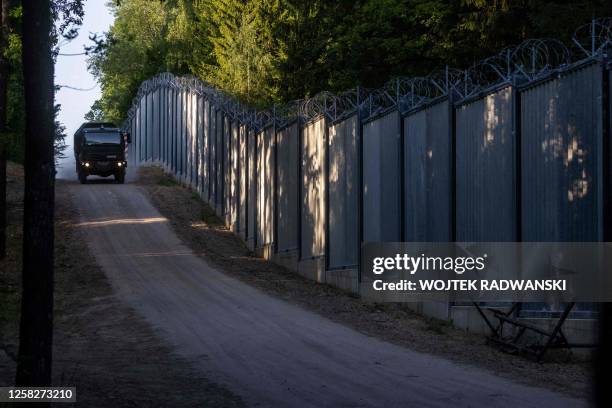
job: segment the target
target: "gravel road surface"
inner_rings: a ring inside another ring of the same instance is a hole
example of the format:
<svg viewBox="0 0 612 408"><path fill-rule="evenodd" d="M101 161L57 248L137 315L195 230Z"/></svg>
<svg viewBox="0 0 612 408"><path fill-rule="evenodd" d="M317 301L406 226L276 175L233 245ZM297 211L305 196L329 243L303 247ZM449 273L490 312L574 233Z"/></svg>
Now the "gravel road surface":
<svg viewBox="0 0 612 408"><path fill-rule="evenodd" d="M212 380L226 386L251 406L268 407L409 407L562 407L587 406L586 402L565 397L547 390L517 384L477 368L459 365L435 356L419 353L366 336L316 314L270 296L213 268L181 243L164 217L154 208L136 184L119 185L102 182L94 182L86 185L71 184L70 191L81 216L78 226L84 230L97 263L102 267L120 298L144 317L174 348L178 354L189 359Z"/></svg>

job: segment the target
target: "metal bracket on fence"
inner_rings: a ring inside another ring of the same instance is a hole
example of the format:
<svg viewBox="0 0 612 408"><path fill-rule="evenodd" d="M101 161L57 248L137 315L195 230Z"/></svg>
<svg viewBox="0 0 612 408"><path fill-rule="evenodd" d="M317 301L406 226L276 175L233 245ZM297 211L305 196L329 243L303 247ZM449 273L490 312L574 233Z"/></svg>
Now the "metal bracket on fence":
<svg viewBox="0 0 612 408"><path fill-rule="evenodd" d="M593 19L590 23L579 27L575 32L572 38L572 42L577 48L581 52L588 58L603 57L609 56L612 50L612 18L602 18L598 19Z"/></svg>

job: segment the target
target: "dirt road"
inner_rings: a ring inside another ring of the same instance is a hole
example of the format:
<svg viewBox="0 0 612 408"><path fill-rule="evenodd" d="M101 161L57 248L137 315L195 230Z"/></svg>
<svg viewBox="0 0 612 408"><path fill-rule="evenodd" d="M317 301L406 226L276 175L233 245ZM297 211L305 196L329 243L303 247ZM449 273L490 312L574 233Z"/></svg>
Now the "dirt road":
<svg viewBox="0 0 612 408"><path fill-rule="evenodd" d="M171 229L169 223L150 203L137 186L96 183L85 185L71 184L70 190L81 215L79 227L85 231L92 251L121 298L143 316L175 348L176 352L190 360L213 380L225 385L252 406L299 407L360 407L364 406L407 407L547 407L586 406L585 402L567 398L546 390L519 385L476 368L461 366L437 357L419 353L366 336L315 314L269 296L248 285L217 271L183 245Z"/></svg>

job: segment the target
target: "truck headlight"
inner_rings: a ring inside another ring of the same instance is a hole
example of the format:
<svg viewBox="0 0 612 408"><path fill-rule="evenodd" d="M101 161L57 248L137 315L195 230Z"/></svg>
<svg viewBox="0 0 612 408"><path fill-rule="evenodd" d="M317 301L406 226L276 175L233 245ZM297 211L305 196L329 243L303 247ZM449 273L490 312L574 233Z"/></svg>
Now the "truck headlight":
<svg viewBox="0 0 612 408"><path fill-rule="evenodd" d="M123 165L123 163L122 162L118 162L117 165L118 167L122 167Z"/></svg>
<svg viewBox="0 0 612 408"><path fill-rule="evenodd" d="M89 167L90 165L90 163L86 162L84 164L85 167Z"/></svg>

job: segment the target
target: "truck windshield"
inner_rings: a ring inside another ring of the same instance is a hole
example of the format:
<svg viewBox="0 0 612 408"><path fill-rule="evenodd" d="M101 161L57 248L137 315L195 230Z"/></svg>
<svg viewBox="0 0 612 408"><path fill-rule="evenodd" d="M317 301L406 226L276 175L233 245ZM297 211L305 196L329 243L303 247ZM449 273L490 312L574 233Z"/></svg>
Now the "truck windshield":
<svg viewBox="0 0 612 408"><path fill-rule="evenodd" d="M119 132L86 132L85 135L85 141L87 145L110 144L121 144L121 136Z"/></svg>

